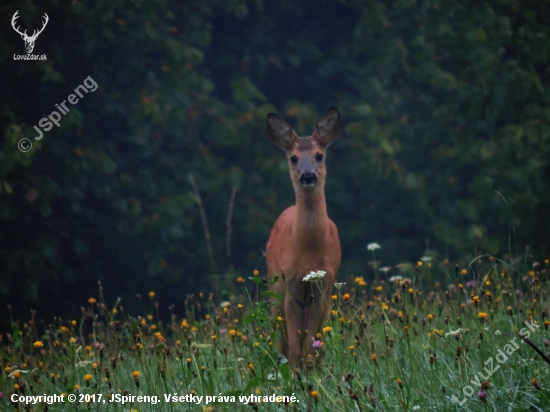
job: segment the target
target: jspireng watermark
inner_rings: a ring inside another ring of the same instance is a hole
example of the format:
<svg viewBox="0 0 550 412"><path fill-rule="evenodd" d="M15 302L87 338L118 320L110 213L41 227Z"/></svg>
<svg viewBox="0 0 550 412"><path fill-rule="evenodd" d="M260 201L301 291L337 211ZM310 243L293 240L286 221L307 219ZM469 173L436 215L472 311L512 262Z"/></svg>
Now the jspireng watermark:
<svg viewBox="0 0 550 412"><path fill-rule="evenodd" d="M452 399L461 406L475 393L473 386L477 386L482 387L483 382L488 380L495 372L499 370L502 364L507 361L514 352L519 349L519 343L515 341L518 337L514 337L505 345L503 349L498 349L495 358L497 362L494 362L493 357L488 358L483 364L487 366L484 368L485 376L480 370L477 374L474 379L470 380L470 385L465 386L463 389L464 398L460 400L453 394ZM526 327L520 330L519 335L524 339L528 339L532 332L537 331L540 325L536 324L532 318L530 321L525 321L524 324Z"/></svg>
<svg viewBox="0 0 550 412"><path fill-rule="evenodd" d="M33 140L41 140L44 134L43 131L46 132L52 129L54 124L58 127L61 126L59 122L62 118L65 115L71 110L67 105L67 100L72 106L78 103L79 99L89 92L93 92L98 89L98 84L89 75L81 85L80 85L74 90L74 94L70 94L67 98L60 103L55 105L57 109L52 112L49 116L42 118L34 128L38 134ZM27 152L31 150L32 146L32 141L27 138L23 138L18 143L18 148L23 152Z"/></svg>

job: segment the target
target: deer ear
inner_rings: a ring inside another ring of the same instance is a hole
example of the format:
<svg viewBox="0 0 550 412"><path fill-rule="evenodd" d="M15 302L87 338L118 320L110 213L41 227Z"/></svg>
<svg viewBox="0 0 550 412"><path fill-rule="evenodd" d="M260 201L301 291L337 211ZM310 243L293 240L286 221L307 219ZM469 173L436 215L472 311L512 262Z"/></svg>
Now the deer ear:
<svg viewBox="0 0 550 412"><path fill-rule="evenodd" d="M338 109L335 107L331 107L323 116L319 121L315 130L313 136L322 147L327 147L336 140L341 130L341 118Z"/></svg>
<svg viewBox="0 0 550 412"><path fill-rule="evenodd" d="M291 149L297 138L296 134L292 129L284 120L274 113L270 113L267 118L267 133L269 138L275 145L284 150L288 150Z"/></svg>

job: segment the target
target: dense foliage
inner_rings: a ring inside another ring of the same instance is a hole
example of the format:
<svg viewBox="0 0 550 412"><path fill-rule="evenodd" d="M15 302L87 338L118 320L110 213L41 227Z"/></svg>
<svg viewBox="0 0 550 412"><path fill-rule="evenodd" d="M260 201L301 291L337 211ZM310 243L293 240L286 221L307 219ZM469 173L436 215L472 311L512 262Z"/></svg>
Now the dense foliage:
<svg viewBox="0 0 550 412"><path fill-rule="evenodd" d="M182 2L166 0L2 3L1 69L0 224L0 297L16 306L26 302L64 302L76 308L101 278L108 294L127 296L154 287L176 304L190 290L213 287L219 295L230 290L227 273L237 275L265 269L262 252L277 215L294 200L283 154L266 140L265 117L271 110L284 114L300 134L310 134L319 116L330 106L338 105L347 128L329 150L327 192L329 214L339 227L343 253L342 274L367 275L367 242L376 241L383 246L376 257L388 266L429 253L438 258L523 251L527 245L544 254L550 250L545 228L550 227L549 155L550 122L550 7L547 2L506 0L481 1L413 0L285 1L207 0ZM89 76L100 86L86 96L41 140L36 142L34 126ZM46 11L51 21L37 39L34 53L47 54L47 61L14 61L12 55L24 53L23 40L9 25L14 11L20 10L19 25L33 31ZM24 154L16 148L21 137L33 140L33 150Z"/></svg>

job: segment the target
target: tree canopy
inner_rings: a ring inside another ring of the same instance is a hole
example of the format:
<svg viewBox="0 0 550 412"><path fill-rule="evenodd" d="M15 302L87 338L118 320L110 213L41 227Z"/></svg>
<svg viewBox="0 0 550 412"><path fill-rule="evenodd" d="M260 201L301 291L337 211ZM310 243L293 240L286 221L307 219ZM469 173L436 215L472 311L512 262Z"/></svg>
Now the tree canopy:
<svg viewBox="0 0 550 412"><path fill-rule="evenodd" d="M185 294L205 289L228 295L234 277L265 269L263 251L275 218L294 201L285 157L266 137L265 120L269 112L279 112L303 135L310 134L320 115L330 106L339 106L345 129L328 151L326 189L329 215L339 228L343 254L340 276L369 273L367 243L375 241L383 245L376 258L389 266L428 253L439 259L457 259L483 252L501 255L523 253L527 245L542 255L549 252L550 202L549 157L550 145L550 3L545 1L351 0L334 1L190 0L76 1L2 3L1 69L0 220L0 298L12 304L80 304L101 280L108 294L130 298L153 288L175 304ZM85 95L41 140L34 140L36 125L90 76L99 88ZM51 20L36 41L34 53L48 55L45 61L15 61L12 55L26 53L20 36L9 25L17 9L22 30L37 28L45 11ZM19 140L29 138L34 146L25 154L18 149Z"/></svg>

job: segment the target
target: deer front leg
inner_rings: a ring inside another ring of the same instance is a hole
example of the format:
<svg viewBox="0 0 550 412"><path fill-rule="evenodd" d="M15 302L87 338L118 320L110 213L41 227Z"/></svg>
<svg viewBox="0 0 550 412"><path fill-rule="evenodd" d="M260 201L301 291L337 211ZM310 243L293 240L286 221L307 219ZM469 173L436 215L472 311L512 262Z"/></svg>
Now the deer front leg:
<svg viewBox="0 0 550 412"><path fill-rule="evenodd" d="M316 339L317 333L320 333L327 319L330 308L331 296L330 297L331 291L328 290L322 294L318 292L315 297L311 300L311 304L305 312L306 318L304 323L307 328L307 338L306 342L307 354L313 354L313 344Z"/></svg>
<svg viewBox="0 0 550 412"><path fill-rule="evenodd" d="M322 315L321 311L322 303L318 296L310 300L309 304L304 314L304 325L306 325L307 335L305 345L306 343L306 354L311 354L313 351L313 343L316 339L316 335L319 331L318 326L320 323L320 319Z"/></svg>
<svg viewBox="0 0 550 412"><path fill-rule="evenodd" d="M277 348L280 353L287 357L288 357L288 338L287 340L288 333L286 323L286 317L284 305L284 301L278 301L271 309L272 317L274 322L279 315L284 320L280 323L280 327L281 339L277 343Z"/></svg>
<svg viewBox="0 0 550 412"><path fill-rule="evenodd" d="M303 308L304 304L300 301L293 299L291 296L287 295L284 302L286 330L288 341L288 359L291 367L295 367L299 365L302 357L302 335L304 331L302 322L301 322L303 314Z"/></svg>

